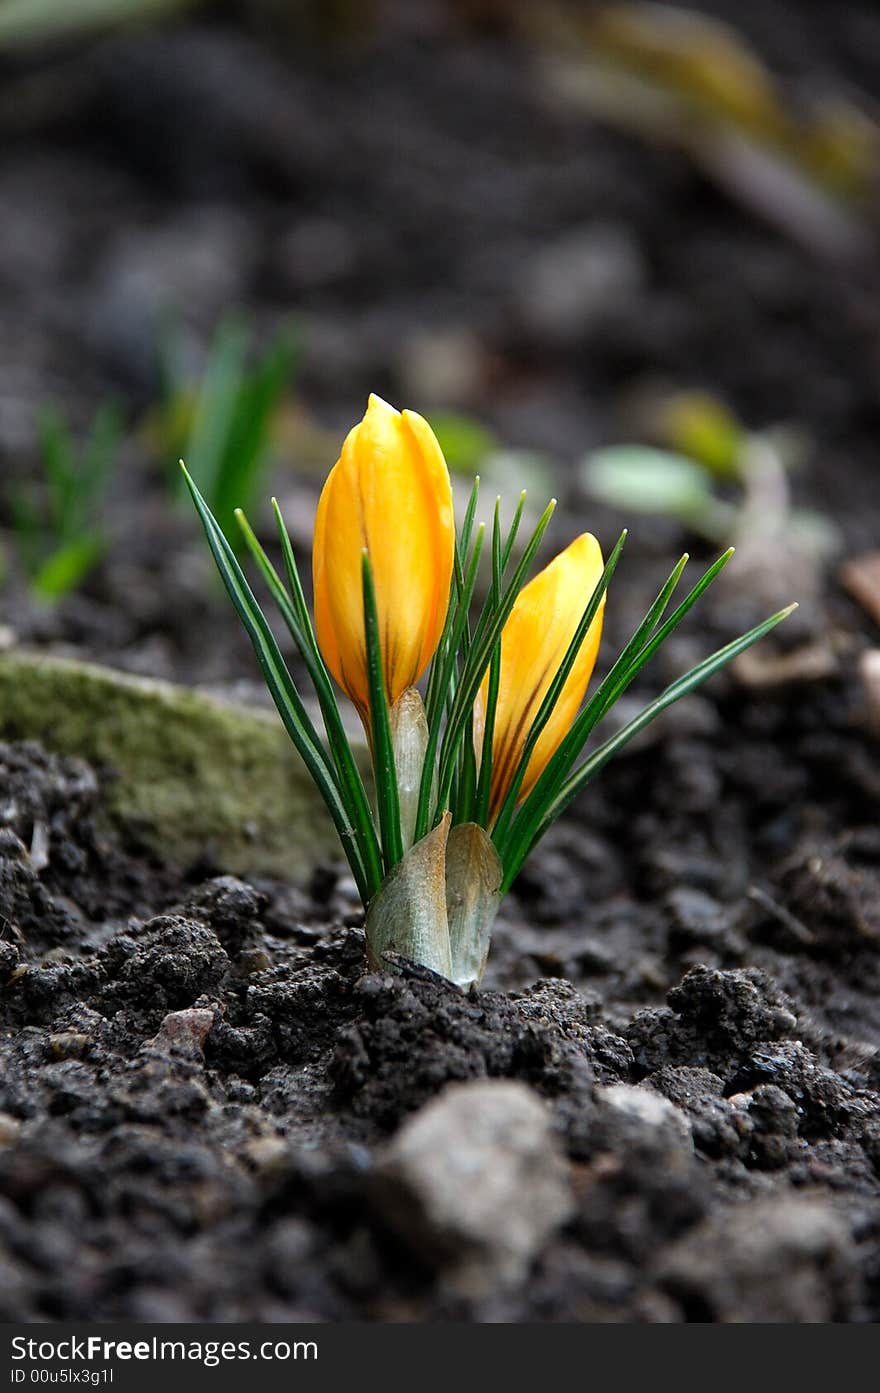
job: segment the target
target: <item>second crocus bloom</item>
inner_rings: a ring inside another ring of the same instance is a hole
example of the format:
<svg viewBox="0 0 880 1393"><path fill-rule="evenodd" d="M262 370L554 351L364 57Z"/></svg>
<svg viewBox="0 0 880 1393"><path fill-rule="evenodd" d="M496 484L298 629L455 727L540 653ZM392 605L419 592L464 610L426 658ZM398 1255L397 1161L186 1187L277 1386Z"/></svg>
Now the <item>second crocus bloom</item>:
<svg viewBox="0 0 880 1393"><path fill-rule="evenodd" d="M387 696L391 705L420 678L437 647L446 617L454 556L455 530L451 484L442 451L427 421L412 411L399 412L372 394L364 418L347 436L339 459L327 479L317 509L313 550L314 609L316 633L323 657L333 676L366 718L369 704L361 568L363 550L367 549L373 574Z"/></svg>
<svg viewBox="0 0 880 1393"><path fill-rule="evenodd" d="M591 596L603 573L603 558L598 542L590 533L580 535L523 588L502 631L500 680L494 730L489 825L497 818L520 761L529 732L549 688L566 655ZM528 795L573 723L582 702L593 670L601 637L605 596L582 644L558 700L530 758L518 796L519 802ZM477 702L477 727L481 729L488 682L487 674Z"/></svg>

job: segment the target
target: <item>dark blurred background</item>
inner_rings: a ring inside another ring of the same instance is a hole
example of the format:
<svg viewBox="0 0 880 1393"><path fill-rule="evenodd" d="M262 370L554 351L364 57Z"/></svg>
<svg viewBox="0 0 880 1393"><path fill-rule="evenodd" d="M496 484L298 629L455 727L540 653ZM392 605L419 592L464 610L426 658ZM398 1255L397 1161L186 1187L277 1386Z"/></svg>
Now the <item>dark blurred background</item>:
<svg viewBox="0 0 880 1393"><path fill-rule="evenodd" d="M246 337L253 362L285 332L295 339L295 362L267 422L267 486L286 499L297 539L306 548L315 493L344 430L358 418L371 389L429 415L462 473L485 463L492 487L558 489L573 518L597 516L607 532L627 513L586 482L583 459L599 447L638 440L697 459L735 526L741 483L725 454L730 432L773 436L796 507L808 510L822 566L876 544L880 514L877 462L880 392L877 222L879 7L859 0L715 0L683 6L501 0L210 0L0 0L0 541L5 555L6 619L27 638L85 646L137 668L185 677L208 661L202 648L185 660L158 575L173 570L176 595L187 595L192 520L169 504L168 467L187 448L201 381L231 314ZM40 483L46 462L39 417L50 403L79 443L110 398L124 419L102 514L103 558L50 612L23 599L15 489ZM651 547L690 539L686 517L666 506L638 528Z"/></svg>

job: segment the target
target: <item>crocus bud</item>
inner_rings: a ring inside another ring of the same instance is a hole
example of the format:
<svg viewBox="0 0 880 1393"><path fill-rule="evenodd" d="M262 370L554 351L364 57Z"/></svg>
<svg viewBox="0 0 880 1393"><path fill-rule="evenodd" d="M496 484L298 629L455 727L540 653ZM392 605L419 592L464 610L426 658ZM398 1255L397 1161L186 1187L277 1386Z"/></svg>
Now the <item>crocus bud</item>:
<svg viewBox="0 0 880 1393"><path fill-rule="evenodd" d="M579 536L521 590L502 632L500 678L494 728L489 821L495 821L512 781L531 728L549 688L560 667L604 568L600 545L590 533ZM601 636L604 598L580 648L554 708L537 741L519 791L519 802L528 795L573 723L584 696L595 662ZM488 686L488 673L477 700L477 727L481 730Z"/></svg>
<svg viewBox="0 0 880 1393"><path fill-rule="evenodd" d="M390 705L420 678L437 647L446 617L454 556L455 534L451 484L442 451L427 421L412 411L399 412L372 394L363 420L348 433L340 457L327 479L318 504L313 547L314 610L316 634L326 665L365 718L369 704L362 582L362 550L368 551L373 577L386 691Z"/></svg>

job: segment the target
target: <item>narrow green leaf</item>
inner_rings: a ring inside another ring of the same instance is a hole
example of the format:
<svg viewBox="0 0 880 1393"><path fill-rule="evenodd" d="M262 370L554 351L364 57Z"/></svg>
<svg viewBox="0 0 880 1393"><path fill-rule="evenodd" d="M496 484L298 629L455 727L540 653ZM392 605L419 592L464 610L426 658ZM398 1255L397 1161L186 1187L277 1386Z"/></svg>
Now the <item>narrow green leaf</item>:
<svg viewBox="0 0 880 1393"><path fill-rule="evenodd" d="M362 575L364 618L370 705L371 741L377 803L386 876L403 857L403 843L400 822L399 798L382 657L378 617L372 572L368 553L365 548L362 555Z"/></svg>
<svg viewBox="0 0 880 1393"><path fill-rule="evenodd" d="M734 548L730 547L711 565L677 608L632 659L624 665L615 677L613 668L606 685L608 690L602 693L597 721L603 716L629 686L636 676L665 641L722 571L734 554ZM672 589L683 568L686 557L682 559L670 578Z"/></svg>
<svg viewBox="0 0 880 1393"><path fill-rule="evenodd" d="M420 792L415 834L416 841L428 833L431 816L432 791L435 781L435 763L442 730L442 714L453 688L456 658L467 621L481 555L485 529L482 522L477 529L461 593L450 606L452 613L452 627L442 655L435 656L435 664L439 661L434 712L428 714L429 737Z"/></svg>
<svg viewBox="0 0 880 1393"><path fill-rule="evenodd" d="M476 759L472 731L467 731L462 742L454 794L450 800L450 804L455 810L454 822L457 824L472 821L477 791L476 782Z"/></svg>
<svg viewBox="0 0 880 1393"><path fill-rule="evenodd" d="M526 771L539 739L556 706L582 647L615 571L627 536L627 532L624 528L604 567L601 576L590 597L561 664L554 677L529 730L509 789L498 818L493 836L497 848L503 847L507 829L515 808Z"/></svg>
<svg viewBox="0 0 880 1393"><path fill-rule="evenodd" d="M455 693L440 750L438 811L446 806L454 774L456 758L472 715L473 706L481 680L491 660L491 654L525 579L556 505L556 500L551 500L541 517L507 586L498 605L492 605L491 594L484 609L483 637L476 634Z"/></svg>
<svg viewBox="0 0 880 1393"><path fill-rule="evenodd" d="M477 786L473 809L468 818L483 828L487 827L490 803L494 734L500 679L501 657L501 641L499 637L494 646L490 663L485 705ZM500 603L504 558L502 551L500 521L500 497L496 501L493 530L492 567L492 602L496 606ZM514 535L522 511L521 507L517 510L508 540ZM521 505L525 496L524 492L519 500ZM509 556L509 550L505 544L505 550ZM466 821L463 816L458 821Z"/></svg>
<svg viewBox="0 0 880 1393"><path fill-rule="evenodd" d="M462 556L466 555L469 551L480 487L480 475L475 475L464 517L458 545Z"/></svg>
<svg viewBox="0 0 880 1393"><path fill-rule="evenodd" d="M370 890L351 817L342 799L333 768L302 702L270 627L249 586L231 548L191 476L181 460L183 475L204 528L214 560L229 595L250 639L266 683L283 723L318 789L334 822L364 903L368 902Z"/></svg>
<svg viewBox="0 0 880 1393"><path fill-rule="evenodd" d="M246 545L258 567L282 614L294 640L304 657L310 646L302 629L299 615L285 585L252 528L243 509L239 508L234 514Z"/></svg>
<svg viewBox="0 0 880 1393"><path fill-rule="evenodd" d="M503 565L500 515L501 499L500 495L496 497L493 519L492 546L492 595L493 605L500 603Z"/></svg>
<svg viewBox="0 0 880 1393"><path fill-rule="evenodd" d="M444 676L448 676L449 668L448 661L451 648L451 636L459 606L462 601L466 568L463 559L468 553L480 486L480 478L476 475L470 494L461 531L455 546L453 572L445 622L439 643L430 667L425 699L425 708L429 729L440 719L448 697L448 685L444 685Z"/></svg>
<svg viewBox="0 0 880 1393"><path fill-rule="evenodd" d="M381 883L383 876L381 857L369 803L362 777L345 730L330 678L314 636L289 536L277 503L273 500L289 581L293 581L297 592L292 599L241 509L235 513L246 544L259 568L307 667L319 701L329 745L336 769L341 793L356 832L367 877L374 894ZM297 593L302 605L301 614Z"/></svg>
<svg viewBox="0 0 880 1393"><path fill-rule="evenodd" d="M500 680L501 660L501 641L497 640L490 663L484 714L479 773L476 802L472 820L482 828L488 827L491 792L491 781L493 765L493 748Z"/></svg>
<svg viewBox="0 0 880 1393"><path fill-rule="evenodd" d="M440 726L443 712L448 702L456 674L456 665L463 650L467 648L468 619L481 557L486 527L481 522L477 529L460 586L456 585L451 596L443 638L432 665L432 677L436 668L435 701L433 712L427 714L431 731Z"/></svg>
<svg viewBox="0 0 880 1393"><path fill-rule="evenodd" d="M665 623L658 626L688 560L687 554L680 558L636 632L573 724L571 729L551 758L519 812L513 825L505 838L504 859L516 858L525 846L530 845L546 809L553 801L595 727L630 684L662 642L677 626L725 566L733 553L732 547L712 564Z"/></svg>
<svg viewBox="0 0 880 1393"><path fill-rule="evenodd" d="M523 515L527 494L527 490L522 490L520 494L509 531L504 545L502 559L502 570L506 570L510 559Z"/></svg>
<svg viewBox="0 0 880 1393"><path fill-rule="evenodd" d="M516 858L505 867L504 889L508 889L526 856L558 817L606 764L638 734L672 704L693 691L741 653L757 642L796 609L797 605L793 604L771 616L737 639L724 646L667 687L660 695L619 731L607 740L566 780L554 801L549 807L529 845L519 849Z"/></svg>
<svg viewBox="0 0 880 1393"><path fill-rule="evenodd" d="M309 640L315 652L319 656L319 650L290 536L279 507L277 499L272 497L271 504L275 518L291 597L304 634Z"/></svg>

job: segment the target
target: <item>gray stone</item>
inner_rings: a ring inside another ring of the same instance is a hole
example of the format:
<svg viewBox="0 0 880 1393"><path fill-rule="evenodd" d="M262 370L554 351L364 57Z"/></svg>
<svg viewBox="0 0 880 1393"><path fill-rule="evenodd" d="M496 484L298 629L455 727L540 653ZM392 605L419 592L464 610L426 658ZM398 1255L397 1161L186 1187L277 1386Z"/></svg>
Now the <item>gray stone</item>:
<svg viewBox="0 0 880 1393"><path fill-rule="evenodd" d="M113 773L106 790L107 816L126 827L164 860L184 866L210 853L226 872L274 874L294 880L306 878L317 864L342 857L338 839L318 793L275 713L226 703L172 684L138 678L93 665L14 650L0 654L0 739L36 739L54 753L80 757Z"/></svg>
<svg viewBox="0 0 880 1393"><path fill-rule="evenodd" d="M519 1082L481 1081L451 1085L403 1125L380 1158L373 1179L374 1201L386 1224L421 1257L434 1264L454 1290L476 1296L520 1282L550 1237L572 1213L573 1202L568 1165L553 1134L550 1115L536 1094Z"/></svg>
<svg viewBox="0 0 880 1393"><path fill-rule="evenodd" d="M760 1199L716 1213L668 1250L659 1265L659 1282L699 1319L727 1323L822 1323L835 1321L839 1309L850 1302L855 1271L852 1239L844 1220L825 1199L780 1197Z"/></svg>
<svg viewBox="0 0 880 1393"><path fill-rule="evenodd" d="M148 1042L148 1047L167 1053L173 1049L193 1055L201 1055L205 1040L214 1024L214 1013L211 1009L193 1007L169 1013L163 1018L158 1032L152 1040Z"/></svg>
<svg viewBox="0 0 880 1393"><path fill-rule="evenodd" d="M624 1127L631 1127L653 1138L663 1137L674 1146L682 1146L690 1152L693 1148L692 1135L687 1117L677 1106L661 1095L645 1087L625 1084L616 1084L597 1089L597 1101L614 1115Z"/></svg>
<svg viewBox="0 0 880 1393"><path fill-rule="evenodd" d="M21 1120L5 1112L0 1112L0 1149L12 1146L17 1142L21 1128Z"/></svg>

